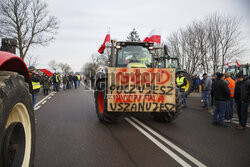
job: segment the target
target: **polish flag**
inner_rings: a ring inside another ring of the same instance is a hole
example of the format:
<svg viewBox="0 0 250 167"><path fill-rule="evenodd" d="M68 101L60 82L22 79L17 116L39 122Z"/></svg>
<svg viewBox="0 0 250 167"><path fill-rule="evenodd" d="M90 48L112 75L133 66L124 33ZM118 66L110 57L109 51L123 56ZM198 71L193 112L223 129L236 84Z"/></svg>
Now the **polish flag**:
<svg viewBox="0 0 250 167"><path fill-rule="evenodd" d="M229 62L227 58L226 60L226 66L230 67L229 66Z"/></svg>
<svg viewBox="0 0 250 167"><path fill-rule="evenodd" d="M149 34L143 41L144 42L155 42L159 44L161 43L161 30L159 29L153 29Z"/></svg>
<svg viewBox="0 0 250 167"><path fill-rule="evenodd" d="M106 47L105 43L106 45L106 42L110 42L110 31L108 31L108 32L103 43L99 49L98 51L101 55L103 53Z"/></svg>
<svg viewBox="0 0 250 167"><path fill-rule="evenodd" d="M241 68L241 66L237 60L235 61L237 65L237 66Z"/></svg>

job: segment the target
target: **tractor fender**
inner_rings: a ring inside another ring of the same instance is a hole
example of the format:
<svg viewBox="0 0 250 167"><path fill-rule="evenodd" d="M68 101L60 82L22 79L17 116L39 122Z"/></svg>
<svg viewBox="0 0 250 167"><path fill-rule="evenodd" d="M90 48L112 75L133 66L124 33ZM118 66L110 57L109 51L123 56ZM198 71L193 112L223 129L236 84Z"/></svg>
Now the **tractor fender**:
<svg viewBox="0 0 250 167"><path fill-rule="evenodd" d="M4 51L0 51L0 70L3 71L11 71L16 72L23 76L24 76L25 80L29 85L30 86L30 90L32 90L30 78L30 75L28 69L26 65L22 59L16 56L16 55L9 52Z"/></svg>
<svg viewBox="0 0 250 167"><path fill-rule="evenodd" d="M184 70L179 70L181 71L177 71L176 73L176 75L177 73L176 78L179 73L188 73Z"/></svg>

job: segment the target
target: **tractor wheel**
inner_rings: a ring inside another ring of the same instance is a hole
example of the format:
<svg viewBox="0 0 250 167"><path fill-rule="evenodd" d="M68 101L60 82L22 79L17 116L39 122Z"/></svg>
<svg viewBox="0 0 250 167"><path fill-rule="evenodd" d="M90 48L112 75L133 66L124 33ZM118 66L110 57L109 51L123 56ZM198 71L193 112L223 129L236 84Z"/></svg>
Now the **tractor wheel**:
<svg viewBox="0 0 250 167"><path fill-rule="evenodd" d="M160 122L166 122L168 123L176 119L177 117L181 112L182 106L182 98L178 88L176 88L176 108L175 112L154 112L150 114L153 116L153 117L155 121Z"/></svg>
<svg viewBox="0 0 250 167"><path fill-rule="evenodd" d="M106 96L106 91L105 86L106 88L104 81L98 81L97 84L96 89L94 95L95 99L95 103L97 115L98 119L103 123L112 123L116 121L120 114L121 113L112 112L108 112L107 109L107 98L105 98Z"/></svg>
<svg viewBox="0 0 250 167"><path fill-rule="evenodd" d="M14 72L1 71L0 74L0 166L33 166L34 161L35 149L35 126L34 111L32 105L32 100L28 85L24 80L24 77Z"/></svg>

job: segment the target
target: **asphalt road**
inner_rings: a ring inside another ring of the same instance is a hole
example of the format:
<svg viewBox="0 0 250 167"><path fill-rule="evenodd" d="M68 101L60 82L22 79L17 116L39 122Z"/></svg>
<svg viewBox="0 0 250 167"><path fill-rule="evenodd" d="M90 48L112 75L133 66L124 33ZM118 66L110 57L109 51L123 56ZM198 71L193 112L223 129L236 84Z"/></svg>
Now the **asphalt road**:
<svg viewBox="0 0 250 167"><path fill-rule="evenodd" d="M209 112L201 109L201 104L198 97L188 97L188 103L189 107L183 111L175 121L169 124L155 122L149 114L140 113L136 114L123 114L115 124L104 125L98 121L95 111L93 95L92 91L85 91L83 85L80 88L71 90L61 91L57 93L52 92L48 97L41 98L35 110L36 122L36 149L35 166L38 167L69 167L93 166L110 167L122 167L137 166L141 167L162 166L205 166L218 167L225 166L246 167L250 166L250 127L243 131L239 131L235 130L235 124L227 124L229 127L219 127L211 124L212 116Z"/></svg>

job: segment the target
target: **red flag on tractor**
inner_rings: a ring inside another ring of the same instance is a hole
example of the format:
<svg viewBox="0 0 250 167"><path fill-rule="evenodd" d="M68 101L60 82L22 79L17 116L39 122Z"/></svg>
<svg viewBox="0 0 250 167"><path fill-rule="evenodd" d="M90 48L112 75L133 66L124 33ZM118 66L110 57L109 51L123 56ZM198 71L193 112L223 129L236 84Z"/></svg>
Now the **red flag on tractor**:
<svg viewBox="0 0 250 167"><path fill-rule="evenodd" d="M161 42L161 30L159 29L153 29L149 34L143 41L144 42L154 42L160 44Z"/></svg>
<svg viewBox="0 0 250 167"><path fill-rule="evenodd" d="M235 61L237 65L237 66L241 68L241 66L237 60Z"/></svg>
<svg viewBox="0 0 250 167"><path fill-rule="evenodd" d="M110 32L108 32L103 43L99 49L98 51L101 55L103 53L106 47L106 44L105 46L106 42L110 42Z"/></svg>

